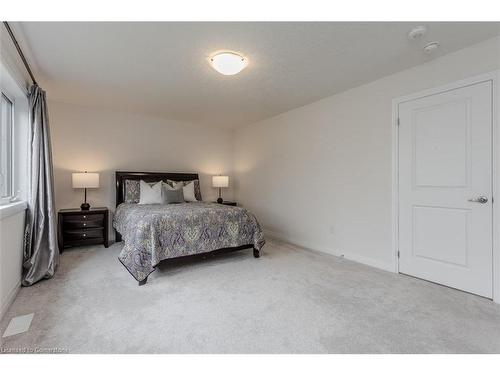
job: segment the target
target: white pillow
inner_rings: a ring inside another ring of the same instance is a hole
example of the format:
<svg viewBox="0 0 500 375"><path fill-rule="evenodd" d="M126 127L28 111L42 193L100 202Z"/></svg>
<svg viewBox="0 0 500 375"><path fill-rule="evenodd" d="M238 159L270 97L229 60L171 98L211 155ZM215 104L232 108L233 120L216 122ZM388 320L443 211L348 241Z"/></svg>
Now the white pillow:
<svg viewBox="0 0 500 375"><path fill-rule="evenodd" d="M138 204L162 204L162 180L152 186L142 180L140 182L140 199Z"/></svg>
<svg viewBox="0 0 500 375"><path fill-rule="evenodd" d="M184 200L188 202L197 202L197 200L195 194L194 186L194 182L191 182L185 185L184 186L182 182L179 182L174 185L174 189L179 189L182 187L183 190Z"/></svg>

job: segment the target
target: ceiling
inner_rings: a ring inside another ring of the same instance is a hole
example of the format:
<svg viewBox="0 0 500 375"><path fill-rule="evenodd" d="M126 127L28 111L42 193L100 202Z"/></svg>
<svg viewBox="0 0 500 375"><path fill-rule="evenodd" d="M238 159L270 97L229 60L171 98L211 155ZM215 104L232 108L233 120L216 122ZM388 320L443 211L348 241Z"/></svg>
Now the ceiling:
<svg viewBox="0 0 500 375"><path fill-rule="evenodd" d="M287 22L266 23L138 22L19 22L11 24L37 78L52 100L158 116L181 121L232 128L255 122L413 66L500 34L500 23L449 22L437 23L422 23L428 27L428 32L423 41L413 42L408 40L407 32L418 23L325 23ZM223 76L211 68L207 61L208 55L219 50L239 51L250 60L248 67L236 76ZM437 39L442 46L432 58L421 52L424 44Z"/></svg>

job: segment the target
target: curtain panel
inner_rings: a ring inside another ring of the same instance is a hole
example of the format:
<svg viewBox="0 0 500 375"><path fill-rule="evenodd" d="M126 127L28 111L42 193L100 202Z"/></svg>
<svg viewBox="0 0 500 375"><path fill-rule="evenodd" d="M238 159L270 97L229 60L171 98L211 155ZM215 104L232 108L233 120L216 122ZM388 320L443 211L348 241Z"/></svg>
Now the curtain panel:
<svg viewBox="0 0 500 375"><path fill-rule="evenodd" d="M26 218L26 223L24 247L23 277L22 286L29 286L45 278L50 278L55 274L59 261L59 252L57 240L57 230L54 197L54 182L48 113L46 99L46 93L37 85L32 85L29 95L30 127L29 141L30 149L30 184L28 190L28 208Z"/></svg>

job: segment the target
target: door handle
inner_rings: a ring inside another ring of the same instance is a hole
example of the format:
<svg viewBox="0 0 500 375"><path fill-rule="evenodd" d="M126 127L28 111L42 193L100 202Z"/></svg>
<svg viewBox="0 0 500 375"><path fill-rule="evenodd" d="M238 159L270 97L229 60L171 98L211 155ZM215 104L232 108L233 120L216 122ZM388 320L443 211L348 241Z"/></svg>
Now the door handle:
<svg viewBox="0 0 500 375"><path fill-rule="evenodd" d="M484 196L478 196L480 197L470 199L467 201L471 202L484 204L488 202L488 198Z"/></svg>

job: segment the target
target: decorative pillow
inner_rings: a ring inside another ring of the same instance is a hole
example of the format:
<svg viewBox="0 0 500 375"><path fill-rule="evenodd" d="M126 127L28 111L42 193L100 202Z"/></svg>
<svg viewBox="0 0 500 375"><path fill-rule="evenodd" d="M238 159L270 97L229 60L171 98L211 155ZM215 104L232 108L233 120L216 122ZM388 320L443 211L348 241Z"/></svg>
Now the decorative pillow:
<svg viewBox="0 0 500 375"><path fill-rule="evenodd" d="M191 182L182 187L182 189L185 201L190 202L194 202L198 201L196 197L195 190L195 186L194 182Z"/></svg>
<svg viewBox="0 0 500 375"><path fill-rule="evenodd" d="M140 199L140 181L138 180L125 180L124 185L125 185L124 198L124 202L127 203L138 203ZM148 182L147 184L151 186L155 185L158 182Z"/></svg>
<svg viewBox="0 0 500 375"><path fill-rule="evenodd" d="M138 204L162 204L162 182L160 181L152 186L142 180L140 182L140 199Z"/></svg>
<svg viewBox="0 0 500 375"><path fill-rule="evenodd" d="M125 187L124 202L127 203L138 203L140 199L140 181L138 180L125 180Z"/></svg>
<svg viewBox="0 0 500 375"><path fill-rule="evenodd" d="M168 185L164 183L162 194L162 198L163 204L184 203L185 199L184 198L183 189L174 189Z"/></svg>
<svg viewBox="0 0 500 375"><path fill-rule="evenodd" d="M184 186L190 183L194 183L194 193L197 201L202 201L202 198L200 185L199 180L195 179L197 180L183 181L179 181L167 180L167 182L170 186L174 187L178 184L182 184L182 186Z"/></svg>
<svg viewBox="0 0 500 375"><path fill-rule="evenodd" d="M173 188L176 189L182 189L184 197L184 200L188 202L194 202L199 201L196 199L194 187L194 182L191 181L185 185L183 183L185 182L175 182Z"/></svg>

